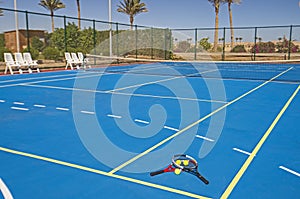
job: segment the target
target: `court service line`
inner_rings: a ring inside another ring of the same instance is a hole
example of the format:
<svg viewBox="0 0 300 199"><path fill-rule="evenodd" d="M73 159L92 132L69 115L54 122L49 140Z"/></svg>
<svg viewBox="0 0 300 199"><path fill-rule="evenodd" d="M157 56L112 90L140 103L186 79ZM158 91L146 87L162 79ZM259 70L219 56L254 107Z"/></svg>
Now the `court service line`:
<svg viewBox="0 0 300 199"><path fill-rule="evenodd" d="M18 105L24 105L26 103L20 102L13 102L13 104Z"/></svg>
<svg viewBox="0 0 300 199"><path fill-rule="evenodd" d="M56 107L56 110L65 111L69 111L69 109L67 108L60 107Z"/></svg>
<svg viewBox="0 0 300 199"><path fill-rule="evenodd" d="M283 166L279 166L279 168L288 172L299 177L300 177L300 173L297 172L287 168Z"/></svg>
<svg viewBox="0 0 300 199"><path fill-rule="evenodd" d="M249 166L253 160L255 156L258 152L266 140L269 136L276 125L291 103L299 91L300 87L300 84L290 97L279 113L274 120L263 136L257 144L251 154L247 159L243 165L233 179L229 185L226 189L224 193L222 194L221 199L225 199L228 198L231 193Z"/></svg>
<svg viewBox="0 0 300 199"><path fill-rule="evenodd" d="M13 197L10 191L6 185L0 177L0 191L2 194L4 198L5 199L13 199Z"/></svg>
<svg viewBox="0 0 300 199"><path fill-rule="evenodd" d="M195 122L182 129L176 133L163 140L134 157L125 162L114 169L110 171L110 173L114 173L125 167L133 162L149 153L167 142L183 133L196 125L209 118L220 111L231 105L245 97L264 86L265 85L292 69L292 67L284 71L270 79L271 80L266 81L263 83L254 88L238 97L233 100L222 106Z"/></svg>
<svg viewBox="0 0 300 199"><path fill-rule="evenodd" d="M148 85L154 84L167 81L173 80L186 77L187 76L178 76L174 77L165 79L158 80L144 83L132 85L130 86L119 88L107 91L109 92L113 92L127 89L132 88ZM205 71L198 73L193 73L196 74L203 74L215 71L219 70L218 69L214 69L212 70ZM189 74L192 75L194 74Z"/></svg>
<svg viewBox="0 0 300 199"><path fill-rule="evenodd" d="M47 106L39 104L35 104L32 106L40 108L45 108Z"/></svg>
<svg viewBox="0 0 300 199"><path fill-rule="evenodd" d="M95 112L89 111L80 111L81 113L93 115L95 114Z"/></svg>
<svg viewBox="0 0 300 199"><path fill-rule="evenodd" d="M107 114L108 118L109 117L120 119L122 118L122 116L110 114Z"/></svg>
<svg viewBox="0 0 300 199"><path fill-rule="evenodd" d="M5 103L5 100L0 100L0 103Z"/></svg>
<svg viewBox="0 0 300 199"><path fill-rule="evenodd" d="M184 100L195 101L213 103L218 103L225 104L228 102L216 100L199 99L191 98L180 97L166 96L153 95L143 94L128 93L118 92L104 91L94 90L75 88L61 87L55 86L37 85L33 85L27 84L29 85L20 85L23 86L33 87L42 88L47 88L60 90L77 91L88 92L106 94L110 94L123 95L141 97L157 98L162 99L169 99Z"/></svg>
<svg viewBox="0 0 300 199"><path fill-rule="evenodd" d="M153 183L132 178L124 176L113 174L103 171L87 167L80 165L67 162L42 156L24 152L11 149L2 147L0 147L0 151L2 151L8 153L22 156L30 158L47 162L76 169L102 175L103 176L109 177L129 182L149 187L166 191L193 198L204 199L210 199L210 198L185 191Z"/></svg>
<svg viewBox="0 0 300 199"><path fill-rule="evenodd" d="M145 124L149 124L150 122L138 119L136 119L133 121Z"/></svg>

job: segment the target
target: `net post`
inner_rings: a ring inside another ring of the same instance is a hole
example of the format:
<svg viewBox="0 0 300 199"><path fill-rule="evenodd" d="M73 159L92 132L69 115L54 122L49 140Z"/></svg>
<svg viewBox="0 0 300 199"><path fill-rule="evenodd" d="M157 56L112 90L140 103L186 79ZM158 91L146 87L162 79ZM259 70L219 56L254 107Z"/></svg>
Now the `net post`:
<svg viewBox="0 0 300 199"><path fill-rule="evenodd" d="M257 43L256 45L257 37L257 27L255 27L254 40L253 56L253 61L257 60L256 59L256 47Z"/></svg>
<svg viewBox="0 0 300 199"><path fill-rule="evenodd" d="M194 49L194 60L197 60L197 41L198 43L197 39L198 35L197 37L197 28L195 28L195 42L194 46L195 44Z"/></svg>
<svg viewBox="0 0 300 199"><path fill-rule="evenodd" d="M226 29L224 26L223 31L223 41L222 54L222 61L226 60L225 59L225 38L226 34L225 36L226 32L225 34L226 30Z"/></svg>
<svg viewBox="0 0 300 199"><path fill-rule="evenodd" d="M138 56L138 34L137 29L138 31L138 27L139 26L135 25L135 56L137 60Z"/></svg>
<svg viewBox="0 0 300 199"><path fill-rule="evenodd" d="M64 38L65 52L67 52L67 29L66 20L66 16L65 15L63 16L64 20Z"/></svg>
<svg viewBox="0 0 300 199"><path fill-rule="evenodd" d="M288 60L290 60L291 51L291 47L292 37L293 25L291 25L290 28L289 40L288 49Z"/></svg>
<svg viewBox="0 0 300 199"><path fill-rule="evenodd" d="M25 14L26 18L25 16L26 24L26 30L27 44L27 51L30 52L30 42L29 27L29 21L28 16L28 12L26 9Z"/></svg>

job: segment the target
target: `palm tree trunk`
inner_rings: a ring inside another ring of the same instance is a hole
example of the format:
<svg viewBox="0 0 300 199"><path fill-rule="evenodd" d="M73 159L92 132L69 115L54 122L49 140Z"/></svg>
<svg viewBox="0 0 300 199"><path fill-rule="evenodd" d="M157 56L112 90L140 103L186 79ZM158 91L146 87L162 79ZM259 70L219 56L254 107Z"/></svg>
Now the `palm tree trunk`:
<svg viewBox="0 0 300 199"><path fill-rule="evenodd" d="M55 30L54 25L54 14L52 10L50 12L52 13L50 14L51 16L52 32L54 32L54 28Z"/></svg>
<svg viewBox="0 0 300 199"><path fill-rule="evenodd" d="M134 17L133 15L130 15L130 21L131 27L130 27L132 31L133 27Z"/></svg>
<svg viewBox="0 0 300 199"><path fill-rule="evenodd" d="M77 0L77 4L78 14L78 25L79 31L81 28L81 19L80 21L81 16L80 5L80 0Z"/></svg>
<svg viewBox="0 0 300 199"><path fill-rule="evenodd" d="M217 50L218 42L218 35L219 19L218 15L219 13L219 4L218 2L215 6L215 14L216 12L215 19L215 27L214 40L214 44L213 51L215 52Z"/></svg>
<svg viewBox="0 0 300 199"><path fill-rule="evenodd" d="M231 48L235 47L234 46L234 33L233 26L232 13L231 6L231 2L228 2L228 6L229 16L230 24L231 38Z"/></svg>

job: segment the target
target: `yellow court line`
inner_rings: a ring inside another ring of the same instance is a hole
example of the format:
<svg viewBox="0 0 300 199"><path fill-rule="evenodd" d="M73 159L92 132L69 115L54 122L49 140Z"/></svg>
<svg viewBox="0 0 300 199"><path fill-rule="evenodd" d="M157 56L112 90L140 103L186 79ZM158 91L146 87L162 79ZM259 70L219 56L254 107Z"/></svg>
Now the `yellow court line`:
<svg viewBox="0 0 300 199"><path fill-rule="evenodd" d="M208 197L202 196L192 193L173 188L148 182L132 178L114 174L110 174L110 173L95 169L75 164L62 161L37 155L29 153L13 150L8 148L0 147L0 151L27 157L44 161L52 163L69 167L94 173L109 177L110 177L126 181L142 185L158 189L174 193L186 196L193 198L202 199L211 199Z"/></svg>
<svg viewBox="0 0 300 199"><path fill-rule="evenodd" d="M236 185L239 181L242 176L245 172L248 167L251 163L254 158L272 131L288 107L299 91L300 87L300 84L281 110L264 135L258 143L248 158L243 165L224 192L221 197L221 199L225 199L229 196Z"/></svg>
<svg viewBox="0 0 300 199"><path fill-rule="evenodd" d="M290 68L277 75L270 79L271 80L266 81L258 86L247 92L235 99L220 107L214 111L205 116L197 121L191 124L174 134L165 139L148 149L129 160L112 170L109 173L113 174L114 173L130 164L140 158L154 150L172 139L188 130L194 126L198 124L212 116L222 110L241 99L255 91L272 81L280 76L284 74L290 70L294 68L292 67L290 67Z"/></svg>

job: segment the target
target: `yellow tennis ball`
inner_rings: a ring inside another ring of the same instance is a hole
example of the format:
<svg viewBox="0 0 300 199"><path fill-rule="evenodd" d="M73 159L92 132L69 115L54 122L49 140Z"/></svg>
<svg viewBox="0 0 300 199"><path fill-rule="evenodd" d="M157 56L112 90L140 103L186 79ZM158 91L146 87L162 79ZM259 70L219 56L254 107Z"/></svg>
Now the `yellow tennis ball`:
<svg viewBox="0 0 300 199"><path fill-rule="evenodd" d="M179 165L181 164L181 160L176 160L176 164Z"/></svg>
<svg viewBox="0 0 300 199"><path fill-rule="evenodd" d="M174 172L177 176L178 175L181 173L181 169L176 168Z"/></svg>
<svg viewBox="0 0 300 199"><path fill-rule="evenodd" d="M184 166L190 165L189 164L189 160L184 160L183 162Z"/></svg>

